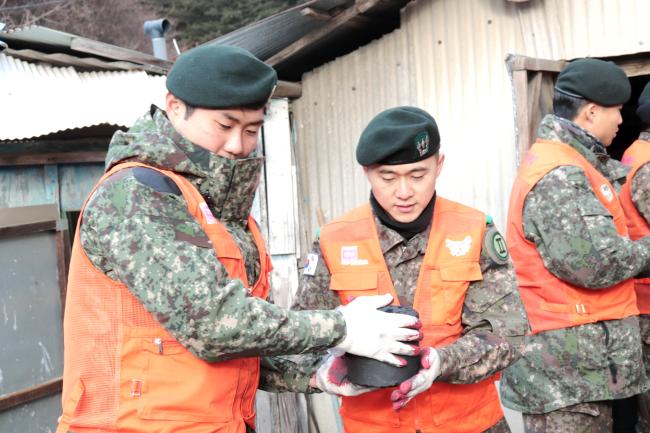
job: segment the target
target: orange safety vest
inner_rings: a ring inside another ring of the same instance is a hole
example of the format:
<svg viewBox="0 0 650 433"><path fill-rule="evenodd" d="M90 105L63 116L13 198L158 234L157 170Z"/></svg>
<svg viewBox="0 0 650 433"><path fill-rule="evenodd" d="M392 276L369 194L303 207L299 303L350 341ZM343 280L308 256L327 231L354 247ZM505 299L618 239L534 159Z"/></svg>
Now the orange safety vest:
<svg viewBox="0 0 650 433"><path fill-rule="evenodd" d="M452 343L459 338L462 332L461 314L466 292L471 281L483 280L479 262L486 221L485 214L454 202L438 197L435 204L429 240L417 282L413 308L419 312L424 336L420 346L441 347ZM380 389L355 397L344 397L340 412L346 432L401 433L420 431L424 433L474 433L486 430L498 422L503 416L494 382L497 374L478 383L461 385L442 382L436 382L426 391L417 396L401 410L395 411L391 408L390 394L395 388ZM337 292L342 304L347 304L349 296L373 295L391 293L396 305L398 300L380 245L370 205L366 204L327 224L321 229L320 240L321 250L331 276L330 289Z"/></svg>
<svg viewBox="0 0 650 433"><path fill-rule="evenodd" d="M79 236L79 221L71 258L64 323L64 340L63 411L57 433L64 433L71 430L77 433L119 432L124 433L148 432L167 433L244 433L247 424L254 428L254 400L259 378L259 358L243 358L211 363L201 360L188 351L164 328L153 317L122 283L110 279L93 265L81 246ZM238 246L222 224L213 217L200 193L184 178L176 173L136 163L124 163L113 168L103 176L93 190L115 172L129 167L142 166L157 170L172 179L181 190L191 215L198 221L215 248L216 255L232 279L239 279L249 287L243 259ZM251 290L251 295L266 298L269 287L270 260L262 237L253 218L249 217L248 226L259 252L261 265L260 277Z"/></svg>
<svg viewBox="0 0 650 433"><path fill-rule="evenodd" d="M584 171L591 184L595 194L603 205L612 214L618 235L626 237L628 233L623 212L614 189L608 180L599 172L576 150L564 143L544 140L538 140L529 151L522 165L515 181L510 199L507 232L507 242L517 275L522 299L527 311L533 334L543 331L559 329L606 320L618 319L638 314L633 280L626 280L608 288L595 290L579 287L561 280L546 269L534 243L525 238L522 221L524 203L528 194L541 178L558 166L576 166Z"/></svg>
<svg viewBox="0 0 650 433"><path fill-rule="evenodd" d="M627 225L631 239L636 240L650 234L650 226L643 216L638 211L632 200L631 191L631 185L633 177L642 166L650 162L650 142L642 140L636 140L625 152L622 159L622 163L632 167L627 177L627 181L621 189L620 199L627 221ZM641 278L635 280L635 286L637 297L637 303L641 314L650 314L650 278Z"/></svg>

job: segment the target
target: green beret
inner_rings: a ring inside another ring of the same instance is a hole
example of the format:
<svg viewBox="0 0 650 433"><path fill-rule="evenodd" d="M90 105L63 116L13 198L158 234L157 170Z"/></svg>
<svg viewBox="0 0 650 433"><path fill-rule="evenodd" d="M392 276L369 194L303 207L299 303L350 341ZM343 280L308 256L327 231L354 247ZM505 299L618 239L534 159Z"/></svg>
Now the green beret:
<svg viewBox="0 0 650 433"><path fill-rule="evenodd" d="M244 49L232 46L218 45L204 45L190 50L179 56L169 73L166 80L166 87L173 95L187 103L194 106L213 109L262 105L267 102L277 83L277 75L275 70Z"/></svg>
<svg viewBox="0 0 650 433"><path fill-rule="evenodd" d="M587 58L571 61L559 74L555 87L557 92L570 96L588 100L603 106L612 106L624 104L630 98L631 90L631 85L624 71L613 62Z"/></svg>
<svg viewBox="0 0 650 433"><path fill-rule="evenodd" d="M650 82L644 88L638 100L638 106L636 111L637 115L646 126L650 125Z"/></svg>
<svg viewBox="0 0 650 433"><path fill-rule="evenodd" d="M368 166L373 164L392 165L413 163L425 159L438 152L440 145L440 138L437 125L433 117L425 111L415 107L403 106L389 109L382 112L373 118L361 134L356 150L356 157L359 164L363 166Z"/></svg>

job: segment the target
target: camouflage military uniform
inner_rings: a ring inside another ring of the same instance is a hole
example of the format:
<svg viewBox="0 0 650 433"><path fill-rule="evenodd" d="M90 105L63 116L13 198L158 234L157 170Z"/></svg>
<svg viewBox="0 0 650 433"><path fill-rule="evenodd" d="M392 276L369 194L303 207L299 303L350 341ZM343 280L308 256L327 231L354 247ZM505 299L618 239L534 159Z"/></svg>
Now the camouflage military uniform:
<svg viewBox="0 0 650 433"><path fill-rule="evenodd" d="M646 163L642 167L638 169L632 180L631 187L631 192L632 200L636 208L646 221L650 222L650 163ZM639 317L641 332L643 343L643 352L647 375L650 377L650 315L640 315ZM646 392L640 396L639 429L641 432L650 433L650 393ZM645 131L640 134L639 139L650 143L650 132Z"/></svg>
<svg viewBox="0 0 650 433"><path fill-rule="evenodd" d="M199 358L212 362L241 357L296 353L326 348L338 342L345 334L345 325L340 313L330 311L308 312L287 311L249 295L242 281L230 279L224 267L217 259L209 239L199 224L188 212L186 203L174 183L158 175L152 178L147 168L123 169L102 183L90 199L84 211L80 232L82 247L94 265L112 279L122 282L147 309L178 341ZM181 174L200 191L213 214L223 223L242 251L249 281L256 281L260 272L259 256L246 224L259 178L262 158L255 157L238 160L222 158L182 138L174 129L163 111L154 107L127 132L114 134L107 157L107 168L126 161L135 161Z"/></svg>
<svg viewBox="0 0 650 433"><path fill-rule="evenodd" d="M441 374L438 380L460 384L477 382L490 376L509 365L520 356L519 350L528 326L527 318L518 291L513 267L509 260L496 257L484 242L480 262L484 280L471 283L467 291L462 314L463 336L454 343L439 349L441 364ZM428 241L429 229L416 235L409 240L405 240L400 234L384 225L375 217L380 245L401 305L412 305L418 276ZM338 296L330 288L330 274L322 256L319 241L315 240L312 251L319 258L313 275L302 275L294 309L331 309L341 305ZM492 433L509 432L508 424L503 419L487 431ZM318 360L314 360L310 368L305 365L307 361L303 360L304 374L310 374L317 368ZM490 222L486 231L486 239L490 238L496 229ZM266 384L276 386L283 381L279 380L274 384Z"/></svg>
<svg viewBox="0 0 650 433"><path fill-rule="evenodd" d="M594 416L602 412L600 405L586 403L623 398L645 391L649 385L643 370L638 318L634 316L619 320L612 320L544 332L526 337L526 345L522 358L502 373L501 395L504 405L527 414L545 414L562 409L563 414L553 422L565 423L557 430L543 430L540 423L551 422L549 418L524 416L527 432L574 431L574 425L584 425L584 414ZM650 266L650 239L646 238L637 242L618 236L610 214L596 197L584 172L574 166L561 166L546 174L534 187L526 198L523 213L523 226L526 238L534 242L546 268L557 277L578 286L598 290L633 277ZM605 148L597 139L574 123L549 114L542 122L538 133L541 138L567 143L579 152L619 190L628 170L607 156ZM586 431L600 431L598 426Z"/></svg>

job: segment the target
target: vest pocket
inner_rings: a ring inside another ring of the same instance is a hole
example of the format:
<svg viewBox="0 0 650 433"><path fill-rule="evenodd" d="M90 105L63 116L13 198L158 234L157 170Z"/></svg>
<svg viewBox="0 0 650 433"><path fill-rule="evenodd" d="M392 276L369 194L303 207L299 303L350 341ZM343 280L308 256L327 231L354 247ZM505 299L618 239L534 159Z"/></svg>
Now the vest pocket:
<svg viewBox="0 0 650 433"><path fill-rule="evenodd" d="M451 325L460 323L463 304L466 292L470 282L483 279L479 264L472 262L447 265L443 265L438 269L430 269L430 284L431 296L429 301L423 300L430 303L430 311L431 323L434 325L450 324Z"/></svg>
<svg viewBox="0 0 650 433"><path fill-rule="evenodd" d="M345 296L368 296L377 294L378 280L378 272L361 272L337 272L331 274L330 285L330 289L336 291L346 291Z"/></svg>
<svg viewBox="0 0 650 433"><path fill-rule="evenodd" d="M124 343L125 351L122 358L122 396L134 403L140 419L167 421L200 422L227 422L234 419L234 406L241 365L240 361L236 360L216 363L207 363L194 356L162 329L136 329L127 330Z"/></svg>

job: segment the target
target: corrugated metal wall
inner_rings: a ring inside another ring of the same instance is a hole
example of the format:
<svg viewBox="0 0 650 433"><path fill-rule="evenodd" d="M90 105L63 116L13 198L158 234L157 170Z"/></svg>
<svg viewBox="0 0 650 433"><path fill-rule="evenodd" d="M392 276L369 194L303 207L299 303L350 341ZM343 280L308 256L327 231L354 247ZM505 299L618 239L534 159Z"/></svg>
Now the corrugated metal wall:
<svg viewBox="0 0 650 433"><path fill-rule="evenodd" d="M116 72L112 71L96 72L80 72L71 67L58 67L28 62L0 53L0 83L12 83L0 87L0 140L20 139L40 136L63 130L98 125L103 123L124 126L130 126L141 115L149 104L163 106L165 91L165 76L149 75L143 71Z"/></svg>
<svg viewBox="0 0 650 433"><path fill-rule="evenodd" d="M589 56L611 56L646 51L650 45L650 28L647 24L650 8L648 0L531 0L526 3L514 3L504 0L419 0L411 3L403 10L401 29L305 75L302 84L303 96L292 105L297 136L297 158L301 205L302 243L308 246L318 226L316 215L319 207L328 219L367 199L368 189L361 171L354 159L354 148L360 132L374 114L388 107L405 104L416 105L430 111L438 121L446 162L437 188L442 194L493 214L499 228L504 229L510 188L516 172L513 94L505 60L509 53L541 58L559 59Z"/></svg>

